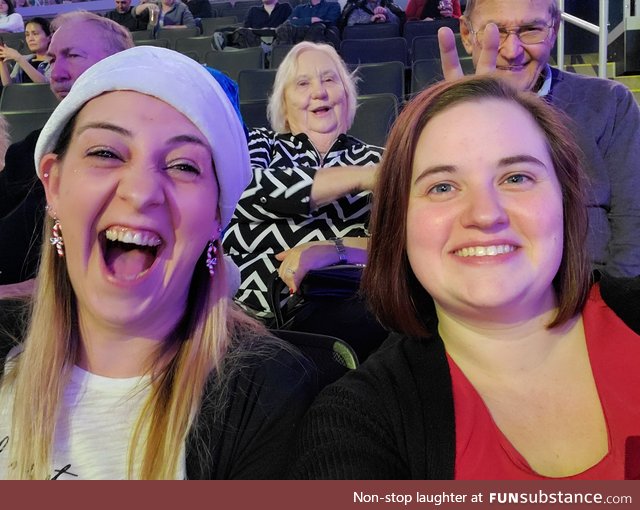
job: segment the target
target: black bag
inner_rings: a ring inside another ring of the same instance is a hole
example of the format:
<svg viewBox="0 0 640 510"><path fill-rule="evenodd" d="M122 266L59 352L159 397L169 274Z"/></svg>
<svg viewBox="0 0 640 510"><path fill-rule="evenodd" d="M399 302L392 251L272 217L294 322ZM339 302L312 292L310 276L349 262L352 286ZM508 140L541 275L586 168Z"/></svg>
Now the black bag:
<svg viewBox="0 0 640 510"><path fill-rule="evenodd" d="M313 312L317 304L324 300L345 300L355 298L359 289L363 266L345 264L332 266L316 270L309 271L301 283L298 292L283 302L282 298L287 287L276 273L270 284L268 298L271 311L274 317L272 327L279 329L293 329L295 321L306 317Z"/></svg>

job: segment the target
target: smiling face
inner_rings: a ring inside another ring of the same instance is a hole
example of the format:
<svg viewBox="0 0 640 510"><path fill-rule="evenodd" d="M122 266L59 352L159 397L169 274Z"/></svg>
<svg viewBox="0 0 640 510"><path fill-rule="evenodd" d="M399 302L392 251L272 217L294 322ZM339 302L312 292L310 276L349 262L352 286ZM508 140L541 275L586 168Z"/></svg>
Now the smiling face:
<svg viewBox="0 0 640 510"><path fill-rule="evenodd" d="M105 47L105 43L96 33L98 29L91 22L79 20L63 24L52 36L50 45L47 53L50 59L51 69L50 86L55 95L60 99L65 98L73 84L81 74L94 64L113 53Z"/></svg>
<svg viewBox="0 0 640 510"><path fill-rule="evenodd" d="M560 264L563 248L563 209L561 189L552 164L544 135L530 115L518 104L497 100L460 103L435 116L426 126L420 135L414 159L407 217L407 251L410 265L420 283L433 298L440 313L464 319L499 321L522 320L547 311L556 304L552 283ZM464 129L460 129L462 118Z"/></svg>
<svg viewBox="0 0 640 510"><path fill-rule="evenodd" d="M27 23L25 27L25 39L29 49L32 53L39 54L43 54L47 51L51 38L49 35L48 37L42 27L37 23Z"/></svg>
<svg viewBox="0 0 640 510"><path fill-rule="evenodd" d="M88 102L78 114L68 149L61 159L52 154L45 156L39 169L50 176L44 182L50 210L60 221L69 276L77 299L80 323L83 330L100 328L121 331L128 335L145 335L160 338L169 333L183 314L194 268L210 239L218 237L218 190L214 173L211 150L202 133L185 117L171 106L155 98L135 92L121 91L104 94Z"/></svg>
<svg viewBox="0 0 640 510"><path fill-rule="evenodd" d="M532 90L535 86L539 76L549 61L551 50L554 46L556 34L553 28L544 42L533 44L523 44L515 34L510 34L500 46L496 62L498 74L518 90ZM550 25L552 21L550 10L551 0L479 0L469 21L475 31L481 30L490 22L494 23L500 27L513 28L517 27ZM476 65L480 55L481 43L471 33L467 23L461 23L461 35L467 51L471 53Z"/></svg>
<svg viewBox="0 0 640 510"><path fill-rule="evenodd" d="M309 50L300 54L297 60L297 68L292 81L286 86L284 95L285 113L289 128L293 134L305 133L313 140L316 136L334 138L348 130L347 109L347 95L334 61L326 53L316 50Z"/></svg>

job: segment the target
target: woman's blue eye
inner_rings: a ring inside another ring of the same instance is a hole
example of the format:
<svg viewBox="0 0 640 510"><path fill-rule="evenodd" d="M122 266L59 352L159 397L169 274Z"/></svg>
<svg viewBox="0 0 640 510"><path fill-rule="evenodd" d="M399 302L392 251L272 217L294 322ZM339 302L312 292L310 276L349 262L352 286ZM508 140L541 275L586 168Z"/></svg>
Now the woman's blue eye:
<svg viewBox="0 0 640 510"><path fill-rule="evenodd" d="M528 176L521 174L517 174L510 176L504 181L511 184L521 184L527 182L531 180Z"/></svg>
<svg viewBox="0 0 640 510"><path fill-rule="evenodd" d="M445 183L439 183L431 188L428 193L440 194L447 193L451 191L452 191L453 187L451 184Z"/></svg>

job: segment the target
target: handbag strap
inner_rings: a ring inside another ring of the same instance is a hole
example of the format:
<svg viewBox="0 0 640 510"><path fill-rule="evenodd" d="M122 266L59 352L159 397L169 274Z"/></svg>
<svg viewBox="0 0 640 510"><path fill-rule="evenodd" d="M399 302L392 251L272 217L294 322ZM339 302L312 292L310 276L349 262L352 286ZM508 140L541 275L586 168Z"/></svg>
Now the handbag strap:
<svg viewBox="0 0 640 510"><path fill-rule="evenodd" d="M276 271L269 283L269 292L267 293L268 303L274 318L274 328L282 328L284 321L282 310L280 297L286 286L285 282L280 277Z"/></svg>

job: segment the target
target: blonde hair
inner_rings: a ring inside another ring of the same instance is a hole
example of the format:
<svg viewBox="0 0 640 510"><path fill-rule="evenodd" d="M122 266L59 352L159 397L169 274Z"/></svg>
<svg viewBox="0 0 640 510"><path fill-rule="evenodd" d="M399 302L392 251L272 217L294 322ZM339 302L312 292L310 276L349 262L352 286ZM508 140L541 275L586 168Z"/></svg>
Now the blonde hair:
<svg viewBox="0 0 640 510"><path fill-rule="evenodd" d="M213 373L220 375L225 368L225 356L237 338L263 335L267 332L260 324L247 317L234 306L228 296L228 286L225 275L224 258L220 255L215 277L210 278L204 263L204 251L192 276L189 300L184 317L162 347L151 369L151 393L137 420L129 450L128 478L157 479L171 479L176 477L180 454L192 424L199 411L205 385ZM8 477L12 479L45 479L50 476L52 448L56 423L64 390L76 359L80 340L75 297L67 272L65 263L47 241L54 221L48 218L45 224L42 259L30 323L24 343L24 348L7 370L0 390L14 390L13 416ZM221 396L225 394L224 386L229 377L216 377L217 390ZM142 452L142 465L139 473L134 472L134 460L138 452ZM217 398L218 412L222 412L225 403L223 398ZM222 254L222 248L219 244L217 253Z"/></svg>
<svg viewBox="0 0 640 510"><path fill-rule="evenodd" d="M338 74L345 89L347 101L347 130L352 126L355 117L357 105L357 89L355 77L355 73L350 73L342 59L331 45L303 41L292 48L281 63L276 74L273 90L268 102L267 116L273 130L279 133L287 132L290 128L286 117L285 98L285 88L294 80L298 65L298 57L306 51L316 50L326 54L335 64Z"/></svg>

